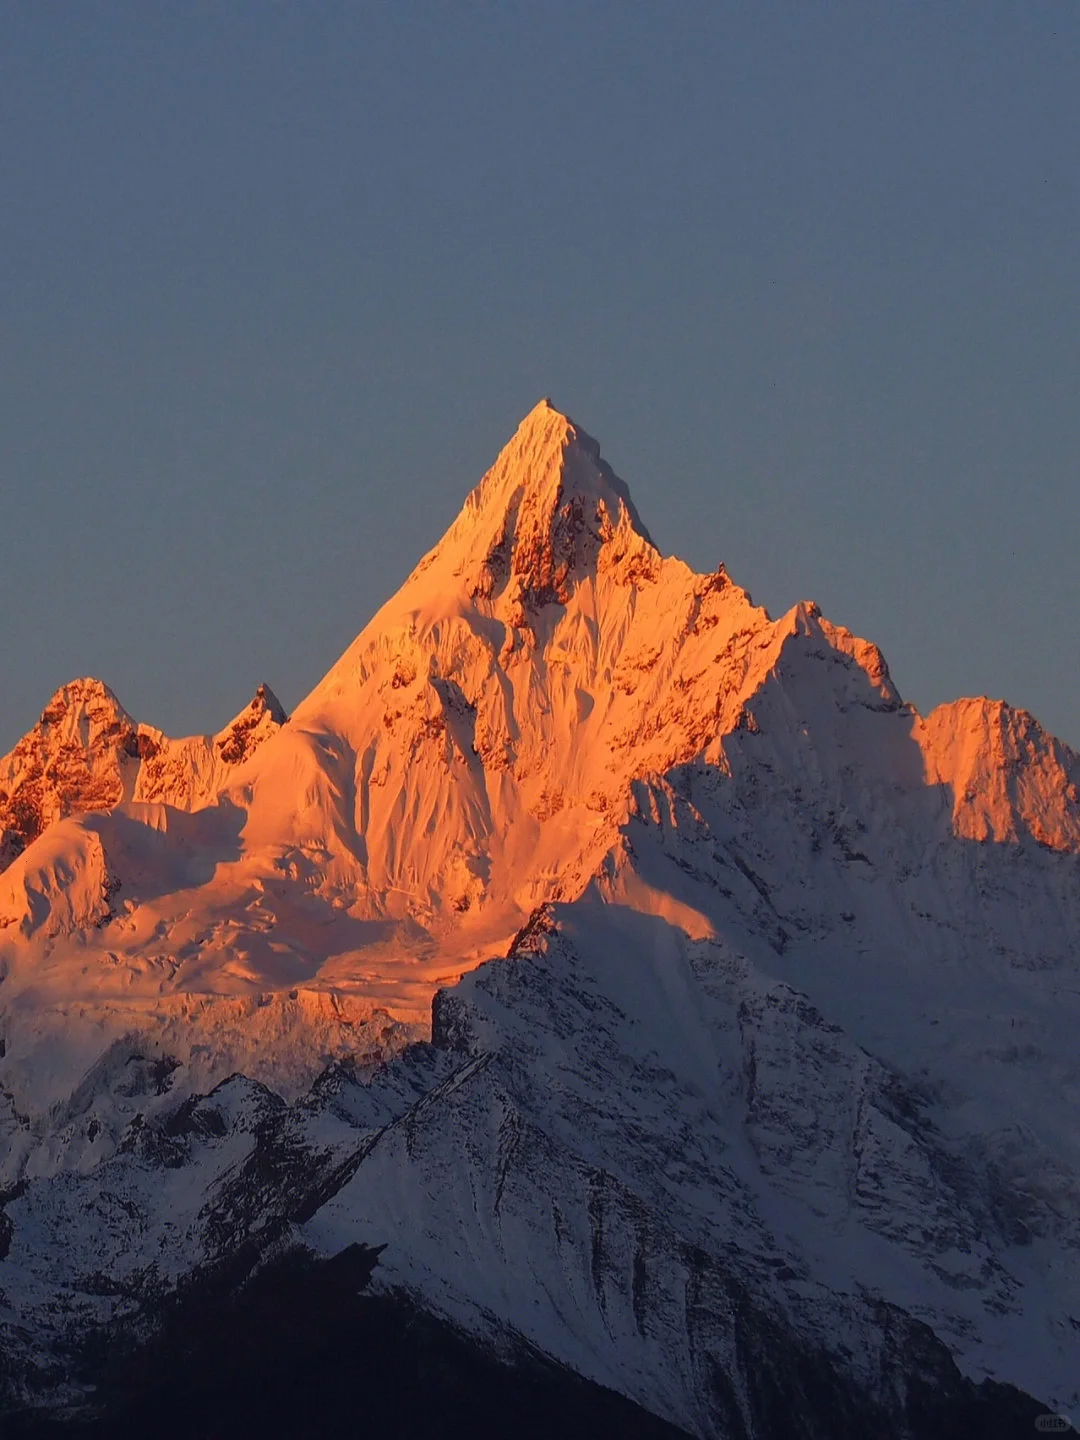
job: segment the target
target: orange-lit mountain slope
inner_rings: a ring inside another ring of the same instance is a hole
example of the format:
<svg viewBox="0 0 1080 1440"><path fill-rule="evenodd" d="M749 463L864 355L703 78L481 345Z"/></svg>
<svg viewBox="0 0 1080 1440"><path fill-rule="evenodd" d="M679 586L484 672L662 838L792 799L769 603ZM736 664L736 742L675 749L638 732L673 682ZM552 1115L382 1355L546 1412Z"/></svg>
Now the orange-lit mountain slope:
<svg viewBox="0 0 1080 1440"><path fill-rule="evenodd" d="M220 736L175 742L131 721L103 684L81 680L58 693L35 728L0 766L8 816L33 814L25 838L44 830L0 875L0 955L8 977L9 1067L17 1062L23 1009L43 1025L88 1016L105 1036L163 1024L175 1047L192 1020L268 1006L302 1029L331 996L347 1020L330 1047L336 1053L356 1048L355 1025L398 1033L379 1013L424 1030L434 988L500 950L541 902L580 897L590 885L705 934L715 923L629 863L626 826L643 805L657 818L685 767L725 785L730 800L766 775L834 816L835 826L889 832L888 853L912 868L935 835L1035 842L1064 853L1078 850L1077 758L1017 712L976 701L939 709L925 722L899 698L880 652L803 604L774 621L721 569L703 576L656 550L626 490L585 433L544 400L528 415L446 533L287 722L266 690ZM763 773L751 757L772 752Z"/></svg>

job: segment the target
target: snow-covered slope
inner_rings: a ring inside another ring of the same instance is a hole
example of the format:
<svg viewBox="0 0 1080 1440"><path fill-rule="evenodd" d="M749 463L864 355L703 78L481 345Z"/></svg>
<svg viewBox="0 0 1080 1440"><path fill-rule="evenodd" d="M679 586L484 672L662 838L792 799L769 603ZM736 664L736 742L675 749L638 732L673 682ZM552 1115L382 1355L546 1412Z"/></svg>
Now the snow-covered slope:
<svg viewBox="0 0 1080 1440"><path fill-rule="evenodd" d="M48 1387L48 1364L86 1323L113 1324L258 1233L330 1256L349 1244L386 1244L376 1275L493 1344L511 1334L696 1435L768 1435L750 1375L776 1344L829 1373L834 1405L891 1435L937 1434L921 1409L923 1391L974 1407L992 1402L950 1366L1074 1407L1080 1195L1080 1076L1072 1040L1080 1014L1080 759L1024 713L988 700L958 701L923 719L899 697L880 652L803 603L774 621L724 572L701 576L659 552L595 443L546 401L530 413L446 534L285 724L265 694L221 736L139 758L137 728L100 686L70 697L5 761L9 809L28 785L48 795L47 826L0 875L0 1134L6 1135L8 1254L0 1273L24 1384ZM75 1235L76 1265L54 1255L58 1233ZM815 1435L847 1434L825 1403ZM316 1078L337 1060L358 1080ZM248 1076L193 1102L236 1070Z"/></svg>

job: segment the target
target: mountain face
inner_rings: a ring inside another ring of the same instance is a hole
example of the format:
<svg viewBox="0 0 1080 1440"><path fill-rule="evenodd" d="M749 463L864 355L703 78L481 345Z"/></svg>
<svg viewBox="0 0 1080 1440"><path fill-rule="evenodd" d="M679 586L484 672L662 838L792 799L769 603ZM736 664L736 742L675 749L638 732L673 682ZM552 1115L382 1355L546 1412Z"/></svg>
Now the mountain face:
<svg viewBox="0 0 1080 1440"><path fill-rule="evenodd" d="M132 721L102 684L66 686L0 768L8 862L0 883L0 1385L24 1419L89 1400L102 1434L141 1430L164 1383L185 1387L164 1340L208 1313L246 1314L280 1272L297 1300L366 1338L420 1314L425 1342L515 1400L542 1392L565 1427L617 1413L624 1432L718 1437L1028 1435L1042 1412L1080 1409L1075 1362L1080 1243L1080 1076L1074 1048L1080 990L1080 758L1023 712L986 699L962 700L922 717L899 697L881 653L805 603L774 621L721 569L703 576L659 552L594 441L545 401L523 423L446 534L288 720L267 690L219 736L174 742ZM379 1363L437 1416L451 1401L404 1341ZM344 1310L332 1276L368 1255ZM284 1319L264 1352L292 1345ZM489 1414L470 1433L505 1433Z"/></svg>

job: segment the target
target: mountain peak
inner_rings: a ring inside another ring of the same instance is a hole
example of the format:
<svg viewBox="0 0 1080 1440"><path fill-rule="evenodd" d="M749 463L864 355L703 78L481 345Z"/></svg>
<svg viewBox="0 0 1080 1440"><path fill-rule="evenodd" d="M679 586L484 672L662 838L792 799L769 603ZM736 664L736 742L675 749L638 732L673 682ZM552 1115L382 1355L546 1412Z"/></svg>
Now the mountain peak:
<svg viewBox="0 0 1080 1440"><path fill-rule="evenodd" d="M260 683L248 708L252 711L269 714L276 724L280 725L285 723L288 717L283 705L267 683Z"/></svg>
<svg viewBox="0 0 1080 1440"><path fill-rule="evenodd" d="M283 706L268 685L262 683L258 687L251 701L213 741L222 760L228 765L243 763L263 741L285 724L288 718Z"/></svg>
<svg viewBox="0 0 1080 1440"><path fill-rule="evenodd" d="M573 429L573 421L556 407L550 397L542 397L532 409L523 417L515 434L555 431L568 428Z"/></svg>
<svg viewBox="0 0 1080 1440"><path fill-rule="evenodd" d="M626 486L601 456L599 444L545 397L524 418L494 464L466 500L463 509L435 553L453 560L456 574L469 577L472 595L485 598L512 585L515 599L532 608L553 601L564 602L578 579L595 566L600 549L618 535L631 546L654 548Z"/></svg>
<svg viewBox="0 0 1080 1440"><path fill-rule="evenodd" d="M492 467L466 501L466 513L474 500L478 506L513 502L518 496L538 502L573 498L604 501L612 513L625 508L637 532L649 539L625 484L602 457L599 443L545 396L524 417Z"/></svg>
<svg viewBox="0 0 1080 1440"><path fill-rule="evenodd" d="M0 871L55 820L77 811L108 808L125 798L124 772L129 762L140 755L145 742L137 725L108 686L96 678L82 676L57 688L36 723L6 756L0 757Z"/></svg>
<svg viewBox="0 0 1080 1440"><path fill-rule="evenodd" d="M73 724L84 714L99 718L105 717L109 720L130 720L129 716L109 686L95 677L83 676L61 685L54 693L42 713L39 724L43 727L64 723Z"/></svg>

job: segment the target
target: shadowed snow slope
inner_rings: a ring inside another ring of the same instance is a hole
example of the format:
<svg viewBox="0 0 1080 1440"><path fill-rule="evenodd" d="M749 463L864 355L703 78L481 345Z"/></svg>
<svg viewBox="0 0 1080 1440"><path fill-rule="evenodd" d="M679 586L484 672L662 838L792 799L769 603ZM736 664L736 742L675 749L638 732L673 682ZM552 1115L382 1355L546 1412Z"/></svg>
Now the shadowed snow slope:
<svg viewBox="0 0 1080 1440"><path fill-rule="evenodd" d="M803 603L775 621L720 569L704 576L659 553L594 441L545 401L531 411L445 535L288 720L266 690L219 737L174 742L135 724L97 681L66 686L0 769L12 861L0 877L0 1134L8 1138L0 1178L16 1183L0 1275L26 1393L47 1393L57 1356L88 1315L101 1325L221 1257L272 1232L328 1256L351 1244L386 1244L374 1283L405 1287L471 1334L512 1335L696 1435L772 1435L753 1387L774 1341L833 1378L817 1433L947 1434L920 1410L919 1385L959 1406L991 1404L963 1387L991 1376L1060 1406L1079 1404L1073 1360L1080 1237L1080 1076L1074 1046L1080 994L1080 759L1023 712L982 698L940 707L925 720L900 699L879 651ZM238 1070L258 1102L258 1125L216 1102L211 1131L176 1129L181 1108ZM133 1220L112 1233L74 1219L105 1187ZM52 1275L49 1237L71 1228L81 1280Z"/></svg>

